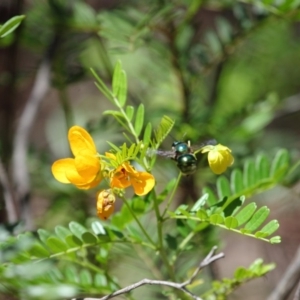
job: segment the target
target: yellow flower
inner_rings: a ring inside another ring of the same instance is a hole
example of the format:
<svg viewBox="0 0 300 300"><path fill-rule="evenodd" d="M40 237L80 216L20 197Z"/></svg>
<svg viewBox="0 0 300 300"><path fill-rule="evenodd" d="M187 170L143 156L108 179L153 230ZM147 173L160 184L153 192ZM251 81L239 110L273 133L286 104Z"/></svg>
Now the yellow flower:
<svg viewBox="0 0 300 300"><path fill-rule="evenodd" d="M205 146L200 152L204 153L208 152L208 159L209 165L212 171L216 174L220 174L226 171L227 167L231 166L234 162L234 159L229 148L220 144L219 144L215 146L209 145Z"/></svg>
<svg viewBox="0 0 300 300"><path fill-rule="evenodd" d="M106 190L103 190L98 192L97 197L97 215L103 220L105 220L114 212L115 196L110 189Z"/></svg>
<svg viewBox="0 0 300 300"><path fill-rule="evenodd" d="M146 194L150 192L155 185L155 181L154 177L150 173L137 171L134 167L131 166L129 162L125 162L121 165L111 173L111 180L110 184L112 188L126 188L132 185L134 190L137 195L141 196ZM109 153L106 153L106 156L112 158L115 156Z"/></svg>
<svg viewBox="0 0 300 300"><path fill-rule="evenodd" d="M92 138L86 130L78 126L74 126L69 129L68 136L69 141L71 150L75 158L66 158L55 161L52 166L52 172L55 178L59 181L67 184L71 183L75 185L78 189L88 189L93 187L97 185L102 180L100 159L97 154L96 148L94 142Z"/></svg>

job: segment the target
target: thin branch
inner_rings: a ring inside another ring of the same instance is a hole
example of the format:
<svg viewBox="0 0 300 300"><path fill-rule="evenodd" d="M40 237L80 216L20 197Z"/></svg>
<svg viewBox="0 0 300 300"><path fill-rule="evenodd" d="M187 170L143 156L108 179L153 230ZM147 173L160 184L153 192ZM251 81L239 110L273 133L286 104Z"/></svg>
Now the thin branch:
<svg viewBox="0 0 300 300"><path fill-rule="evenodd" d="M4 198L6 214L8 223L13 223L17 222L18 218L18 216L17 205L16 205L13 191L5 169L3 165L1 158L0 160L0 185L2 186L3 192L3 198Z"/></svg>
<svg viewBox="0 0 300 300"><path fill-rule="evenodd" d="M27 153L29 141L29 137L39 106L50 86L50 63L47 57L42 62L37 72L35 81L30 95L20 119L15 135L13 146L13 151L12 162L13 166L12 171L13 176L12 177L16 186L17 196L18 194L18 200L23 219L25 219L26 227L30 230L32 226L31 219L28 215L28 202L30 190L29 172L27 162Z"/></svg>
<svg viewBox="0 0 300 300"><path fill-rule="evenodd" d="M296 290L296 292L294 296L293 300L300 300L300 281Z"/></svg>
<svg viewBox="0 0 300 300"><path fill-rule="evenodd" d="M210 252L200 264L193 274L190 279L182 283L178 283L166 281L158 280L144 279L126 287L103 297L99 298L74 298L71 300L106 300L129 292L135 289L144 285L158 285L170 287L177 289L187 294L196 300L202 300L202 299L189 291L186 287L187 285L191 284L201 270L213 262L219 259L224 257L224 253L220 253L216 255L214 255L217 248L215 245Z"/></svg>
<svg viewBox="0 0 300 300"><path fill-rule="evenodd" d="M51 63L52 61L60 41L59 33L56 34L46 50L44 57L38 69L31 93L29 97L16 129L13 145L12 164L12 177L16 186L17 198L17 203L20 207L21 217L25 222L25 226L28 230L32 229L32 220L28 203L30 195L30 187L29 174L27 162L27 154L29 142L29 138L38 110L40 104L44 98L50 87L50 83Z"/></svg>
<svg viewBox="0 0 300 300"><path fill-rule="evenodd" d="M222 253L222 252L216 255L213 254L217 251L217 246L214 246L205 258L199 265L197 269L196 269L190 279L189 279L181 285L186 286L192 283L200 271L202 269L210 264L216 260L220 259L220 258L224 257L224 253Z"/></svg>
<svg viewBox="0 0 300 300"><path fill-rule="evenodd" d="M269 300L285 300L299 281L300 279L300 246L299 246L296 254L293 260L289 265L285 273L280 281L276 286L274 290L271 295L266 299Z"/></svg>

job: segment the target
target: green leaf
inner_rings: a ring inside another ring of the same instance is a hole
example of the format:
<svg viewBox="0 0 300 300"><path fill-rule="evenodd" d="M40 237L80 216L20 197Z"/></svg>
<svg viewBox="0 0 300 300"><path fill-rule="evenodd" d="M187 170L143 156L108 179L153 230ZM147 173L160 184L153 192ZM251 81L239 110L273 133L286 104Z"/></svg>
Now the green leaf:
<svg viewBox="0 0 300 300"><path fill-rule="evenodd" d="M265 206L263 206L256 212L247 224L246 223L245 229L251 232L252 232L258 228L265 220L268 216L270 212L269 208L268 208Z"/></svg>
<svg viewBox="0 0 300 300"><path fill-rule="evenodd" d="M56 253L61 252L65 252L68 248L66 244L59 239L53 236L52 236L47 239L47 245L51 250L52 252Z"/></svg>
<svg viewBox="0 0 300 300"><path fill-rule="evenodd" d="M224 219L226 220L224 221L225 225L228 229L235 228L238 226L238 220L234 217L230 216Z"/></svg>
<svg viewBox="0 0 300 300"><path fill-rule="evenodd" d="M238 223L239 226L245 223L251 218L255 211L257 207L257 205L253 202L251 203L250 203L239 212L235 217L237 219Z"/></svg>
<svg viewBox="0 0 300 300"><path fill-rule="evenodd" d="M24 15L19 15L21 16L15 16L10 19L6 22L0 27L0 37L2 38L14 31L20 24L21 22L25 17Z"/></svg>
<svg viewBox="0 0 300 300"><path fill-rule="evenodd" d="M229 205L228 204L224 210L223 209L224 215L225 217L233 215L237 212L244 202L246 197L242 196L231 201Z"/></svg>
<svg viewBox="0 0 300 300"><path fill-rule="evenodd" d="M257 231L256 233L255 231L255 235L254 233L255 237L260 238L264 238L268 236L267 234L261 231Z"/></svg>
<svg viewBox="0 0 300 300"><path fill-rule="evenodd" d="M145 145L148 145L150 143L152 130L152 124L149 122L146 127L144 132L143 141Z"/></svg>
<svg viewBox="0 0 300 300"><path fill-rule="evenodd" d="M158 203L160 203L164 201L165 201L165 200L167 196L171 191L173 189L176 182L176 180L174 177L173 179L169 181L162 192L158 195L156 199L157 199Z"/></svg>
<svg viewBox="0 0 300 300"><path fill-rule="evenodd" d="M123 107L125 105L127 97L127 79L126 74L124 70L122 70L120 76L119 88L117 96L120 106Z"/></svg>
<svg viewBox="0 0 300 300"><path fill-rule="evenodd" d="M167 244L169 249L174 250L176 250L178 246L177 243L177 239L173 236L169 234L166 234L165 241L166 239Z"/></svg>
<svg viewBox="0 0 300 300"><path fill-rule="evenodd" d="M144 213L144 212L147 207L145 200L140 197L134 197L132 201L131 202L131 206L133 211L138 214Z"/></svg>
<svg viewBox="0 0 300 300"><path fill-rule="evenodd" d="M47 239L52 235L49 232L43 229L39 229L37 230L40 240L45 244L47 243Z"/></svg>
<svg viewBox="0 0 300 300"><path fill-rule="evenodd" d="M254 185L256 182L256 178L255 165L253 160L252 159L248 159L244 165L244 183L245 187L249 187Z"/></svg>
<svg viewBox="0 0 300 300"><path fill-rule="evenodd" d="M125 111L127 116L130 121L132 120L134 113L134 107L132 106L127 106Z"/></svg>
<svg viewBox="0 0 300 300"><path fill-rule="evenodd" d="M154 132L155 138L156 141L154 143L156 148L157 147L158 147L171 131L175 123L175 121L168 117L169 116L164 115L158 127Z"/></svg>
<svg viewBox="0 0 300 300"><path fill-rule="evenodd" d="M124 117L122 113L118 111L114 110L106 110L101 113L104 115L111 115L117 118L125 119L124 118Z"/></svg>
<svg viewBox="0 0 300 300"><path fill-rule="evenodd" d="M106 233L106 232L102 224L98 221L94 221L91 225L92 229L96 235L105 235Z"/></svg>
<svg viewBox="0 0 300 300"><path fill-rule="evenodd" d="M240 267L236 269L234 273L234 278L235 278L240 281L244 280L244 279L248 278L249 274L249 271L244 268L245 267Z"/></svg>
<svg viewBox="0 0 300 300"><path fill-rule="evenodd" d="M128 157L132 157L135 149L137 146L137 145L133 143L133 145L132 143L129 149L128 148L127 155Z"/></svg>
<svg viewBox="0 0 300 300"><path fill-rule="evenodd" d="M95 26L97 26L97 21L96 14L92 7L89 5L85 3L79 1L75 1L72 6L72 21L76 24L74 24L76 28L82 28L86 26L87 27L91 28Z"/></svg>
<svg viewBox="0 0 300 300"><path fill-rule="evenodd" d="M66 268L64 268L64 272L67 279L70 283L74 283L78 284L79 283L78 276L78 272L74 266L72 265L70 265Z"/></svg>
<svg viewBox="0 0 300 300"><path fill-rule="evenodd" d="M267 235L265 236L268 236L274 233L279 227L279 222L277 220L273 220L271 221L264 226L260 231L266 233Z"/></svg>
<svg viewBox="0 0 300 300"><path fill-rule="evenodd" d="M274 236L276 237L272 237L270 240L270 243L273 244L281 243L281 237L279 236Z"/></svg>
<svg viewBox="0 0 300 300"><path fill-rule="evenodd" d="M87 233L87 229L83 226L80 224L76 222L72 221L73 222L70 222L69 226L70 230L77 238L81 239L81 237L86 231Z"/></svg>
<svg viewBox="0 0 300 300"><path fill-rule="evenodd" d="M104 286L108 286L107 282L107 278L104 274L96 273L94 277L94 283L95 287L99 288L103 288Z"/></svg>
<svg viewBox="0 0 300 300"><path fill-rule="evenodd" d="M82 242L78 237L74 235L69 235L71 236L66 237L66 239L65 239L68 245L72 247L75 247L82 246L83 243Z"/></svg>
<svg viewBox="0 0 300 300"><path fill-rule="evenodd" d="M214 215L211 215L209 219L211 224L220 224L224 223L224 219L221 215L217 214L212 214Z"/></svg>
<svg viewBox="0 0 300 300"><path fill-rule="evenodd" d="M232 40L231 35L232 37L232 29L230 23L224 18L220 18L222 17L218 18L217 17L216 23L218 34L223 44L227 44Z"/></svg>
<svg viewBox="0 0 300 300"><path fill-rule="evenodd" d="M205 220L209 217L208 216L205 210L201 209L199 211L198 209L196 216L197 214L197 217L201 220Z"/></svg>
<svg viewBox="0 0 300 300"><path fill-rule="evenodd" d="M62 226L59 225L55 227L55 231L56 235L62 240L65 240L66 237L70 235L71 235L70 229L69 231L67 228L66 228Z"/></svg>
<svg viewBox="0 0 300 300"><path fill-rule="evenodd" d="M85 232L84 234L83 232L82 239L85 242L83 243L91 244L95 244L98 240L98 238L96 236L89 232Z"/></svg>
<svg viewBox="0 0 300 300"><path fill-rule="evenodd" d="M289 163L289 154L287 150L286 149L282 149L277 152L275 157L272 163L271 169L270 173L272 177L274 177L278 180L280 180L286 171L288 167Z"/></svg>
<svg viewBox="0 0 300 300"><path fill-rule="evenodd" d="M219 198L222 199L231 195L230 186L228 179L224 176L219 176L217 180L217 190Z"/></svg>
<svg viewBox="0 0 300 300"><path fill-rule="evenodd" d="M121 151L119 150L121 149L112 143L108 141L107 142L106 140L107 144L109 144L110 147L117 152Z"/></svg>
<svg viewBox="0 0 300 300"><path fill-rule="evenodd" d="M137 145L136 146L132 155L133 157L137 157L138 152L140 151L143 146L142 142L141 142Z"/></svg>
<svg viewBox="0 0 300 300"><path fill-rule="evenodd" d="M179 207L179 211L182 215L187 217L188 218L191 216L189 212L184 209L180 208Z"/></svg>
<svg viewBox="0 0 300 300"><path fill-rule="evenodd" d="M121 76L122 68L121 63L122 62L118 61L115 66L113 74L112 86L112 90L115 97L117 97L119 90L120 86Z"/></svg>
<svg viewBox="0 0 300 300"><path fill-rule="evenodd" d="M110 231L114 237L117 237L119 239L123 239L124 237L124 235L122 231L115 229L110 229Z"/></svg>
<svg viewBox="0 0 300 300"><path fill-rule="evenodd" d="M104 83L93 69L89 69L91 70L91 72L97 81L95 84L98 88L103 94L105 97L111 101L113 101L113 96L110 90L106 87L105 83Z"/></svg>
<svg viewBox="0 0 300 300"><path fill-rule="evenodd" d="M29 250L29 254L32 256L36 257L41 258L49 257L50 254L49 253L40 243L37 243L33 245L33 247Z"/></svg>
<svg viewBox="0 0 300 300"><path fill-rule="evenodd" d="M202 194L208 194L208 196L207 203L211 206L217 203L218 200L213 192L210 188L206 187L205 186L202 190Z"/></svg>
<svg viewBox="0 0 300 300"><path fill-rule="evenodd" d="M231 179L230 181L231 185L231 189L233 193L239 193L244 190L243 181L243 176L241 170L237 169L234 169L231 174Z"/></svg>
<svg viewBox="0 0 300 300"><path fill-rule="evenodd" d="M143 127L144 121L144 105L142 104L140 104L137 110L135 121L134 127L135 129L136 135L139 136Z"/></svg>
<svg viewBox="0 0 300 300"><path fill-rule="evenodd" d="M93 281L92 278L92 277L89 271L84 269L80 271L79 277L80 283L84 286L91 286Z"/></svg>
<svg viewBox="0 0 300 300"><path fill-rule="evenodd" d="M257 175L260 180L266 178L268 178L270 173L270 162L268 158L265 154L259 154L256 159L256 171Z"/></svg>
<svg viewBox="0 0 300 300"><path fill-rule="evenodd" d="M204 206L209 196L207 192L206 194L205 194L199 199L198 199L191 209L191 212L196 212L203 206Z"/></svg>
<svg viewBox="0 0 300 300"><path fill-rule="evenodd" d="M206 41L211 50L212 54L215 56L220 55L222 51L222 45L218 37L214 32L210 30L211 31L207 31L205 38Z"/></svg>

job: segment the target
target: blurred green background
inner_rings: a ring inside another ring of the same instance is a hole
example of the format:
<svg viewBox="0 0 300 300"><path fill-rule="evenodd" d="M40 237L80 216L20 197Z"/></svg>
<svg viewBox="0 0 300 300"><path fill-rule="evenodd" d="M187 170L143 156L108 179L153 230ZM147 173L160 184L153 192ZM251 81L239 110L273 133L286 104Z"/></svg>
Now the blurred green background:
<svg viewBox="0 0 300 300"><path fill-rule="evenodd" d="M0 40L0 151L3 167L7 171L11 189L16 192L15 201L16 217L10 215L1 192L0 197L0 220L7 228L13 224L31 230L41 227L50 229L59 224L64 225L73 220L84 223L88 219L96 218L94 192L79 191L74 187L61 184L55 181L51 173L51 165L54 160L71 155L66 137L68 128L75 124L86 128L94 137L99 153L109 150L108 141L121 145L125 140L120 126L109 116L101 115L111 105L95 87L90 68L94 68L106 83L110 83L115 62L120 60L128 76L128 103L135 106L142 102L146 108L146 124L149 120L155 127L163 115L171 117L176 123L171 135L161 147L169 150L174 140L189 140L195 145L212 138L231 148L235 157L235 167L241 166L246 159L264 151L271 156L280 148L287 148L294 160L299 159L300 77L300 18L299 1L245 1L155 0L151 1L93 0L18 0L0 2L0 24L16 15L25 14L26 18L16 32ZM280 221L283 244L274 246L221 232L226 259L218 263L214 272L218 278L231 275L236 266L248 265L257 257L262 257L268 262L275 261L279 267L266 279L260 279L237 291L231 299L263 299L256 295L267 295L279 279L299 243L299 190L299 172L284 186L260 195L256 200L273 208L273 217ZM205 162L199 157L201 165L195 175L182 180L176 199L177 203L191 203L199 198L203 184L215 183L215 176L210 173ZM178 172L175 162L159 159L153 171L159 186L163 188ZM37 109L27 120L28 131L20 121L30 107ZM18 160L19 151L25 155L25 160ZM18 143L23 136L26 140L21 148ZM32 94L35 88L40 88L40 95ZM49 77L43 73L45 67Z"/></svg>

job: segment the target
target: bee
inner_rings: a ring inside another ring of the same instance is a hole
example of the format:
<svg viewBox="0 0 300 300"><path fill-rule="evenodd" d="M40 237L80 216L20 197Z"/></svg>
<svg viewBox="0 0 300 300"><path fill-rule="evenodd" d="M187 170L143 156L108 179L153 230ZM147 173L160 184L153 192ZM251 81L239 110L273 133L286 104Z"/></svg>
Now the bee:
<svg viewBox="0 0 300 300"><path fill-rule="evenodd" d="M197 168L197 159L194 153L197 152L203 147L207 145L215 145L217 144L216 140L210 140L205 142L198 146L194 146L197 150L194 151L189 140L188 142L176 141L172 143L172 150L168 151L160 150L150 150L150 153L154 153L153 152L157 155L164 157L170 158L175 161L177 162L177 167L179 168L183 175L189 175L194 174Z"/></svg>

